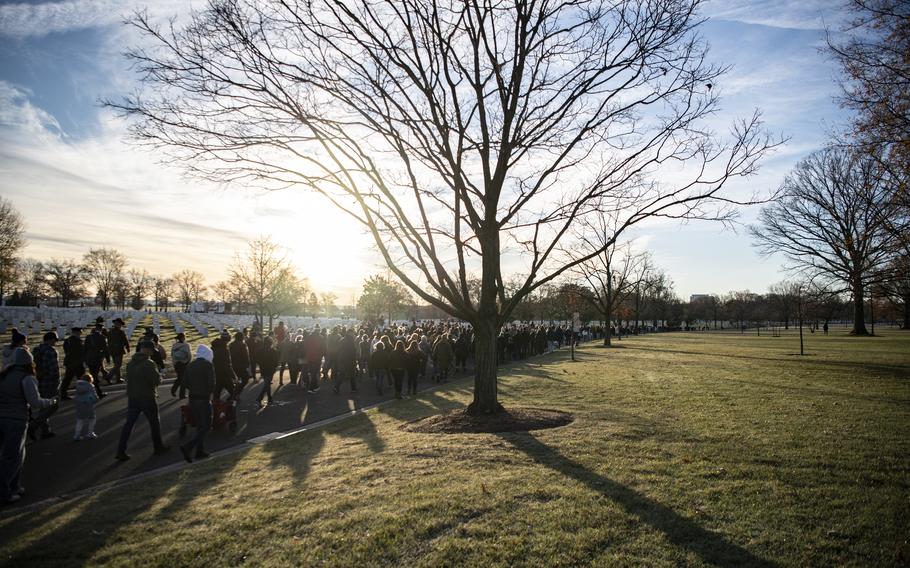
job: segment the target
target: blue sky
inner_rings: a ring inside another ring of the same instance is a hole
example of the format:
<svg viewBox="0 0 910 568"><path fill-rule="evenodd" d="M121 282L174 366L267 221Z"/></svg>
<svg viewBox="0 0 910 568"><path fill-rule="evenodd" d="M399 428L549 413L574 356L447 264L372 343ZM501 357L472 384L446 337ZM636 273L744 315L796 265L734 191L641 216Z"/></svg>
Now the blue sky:
<svg viewBox="0 0 910 568"><path fill-rule="evenodd" d="M0 194L12 200L26 218L30 243L25 254L41 259L79 256L93 246L114 246L124 251L135 266L163 275L188 267L200 270L213 282L224 277L227 263L249 237L269 233L290 249L292 257L318 289L336 289L344 303L358 290L364 276L379 270L367 238L313 195L259 194L228 187L204 187L157 163L146 152L126 143L124 122L98 106L97 100L129 92L135 83L120 52L137 40L121 22L126 12L146 6L157 18L185 14L196 2L169 0L139 2L132 0L70 0L59 2L0 2ZM824 144L829 132L842 125L846 117L835 102L837 69L820 51L827 26L836 28L843 15L837 1L713 1L705 4L702 11L708 19L701 32L711 45L711 59L734 67L716 87L723 97L718 125L761 108L768 130L790 137L788 143L763 164L760 174L740 184L739 190L767 191L776 187L799 159ZM683 225L656 224L638 230L639 246L649 249L673 278L680 295L748 288L759 292L783 278L777 258L759 258L742 226L734 232L706 222ZM745 224L758 213L754 208L741 212Z"/></svg>

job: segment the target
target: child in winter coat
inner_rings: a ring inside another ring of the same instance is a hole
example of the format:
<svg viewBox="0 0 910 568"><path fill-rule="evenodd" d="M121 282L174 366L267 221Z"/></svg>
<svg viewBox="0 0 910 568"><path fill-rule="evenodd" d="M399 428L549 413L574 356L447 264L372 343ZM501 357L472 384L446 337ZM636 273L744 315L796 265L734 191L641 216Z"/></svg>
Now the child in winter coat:
<svg viewBox="0 0 910 568"><path fill-rule="evenodd" d="M79 441L85 438L92 439L97 437L94 431L96 419L95 406L98 401L98 397L92 383L92 378L90 374L85 374L76 382L75 393L75 410L76 422L74 434L74 441ZM84 424L86 433L83 437L83 426Z"/></svg>

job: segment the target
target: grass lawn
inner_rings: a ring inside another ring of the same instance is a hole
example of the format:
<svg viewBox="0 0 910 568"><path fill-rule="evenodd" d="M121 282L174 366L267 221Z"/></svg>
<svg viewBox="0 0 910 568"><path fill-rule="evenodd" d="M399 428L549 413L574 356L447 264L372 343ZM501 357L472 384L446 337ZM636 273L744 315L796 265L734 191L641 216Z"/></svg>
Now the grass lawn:
<svg viewBox="0 0 910 568"><path fill-rule="evenodd" d="M332 426L197 464L172 475L53 505L43 509L0 518L0 558L11 566L99 565L224 566L242 565L539 566L817 565L890 566L910 563L910 334L883 329L879 338L808 335L808 357L798 356L798 339L717 334L666 334L623 340L617 349L583 346L573 364L564 351L510 367L500 384L504 404L569 410L577 419L567 427L530 433L450 435L408 433L398 429L402 422L465 405L470 396L469 382L386 406Z"/></svg>

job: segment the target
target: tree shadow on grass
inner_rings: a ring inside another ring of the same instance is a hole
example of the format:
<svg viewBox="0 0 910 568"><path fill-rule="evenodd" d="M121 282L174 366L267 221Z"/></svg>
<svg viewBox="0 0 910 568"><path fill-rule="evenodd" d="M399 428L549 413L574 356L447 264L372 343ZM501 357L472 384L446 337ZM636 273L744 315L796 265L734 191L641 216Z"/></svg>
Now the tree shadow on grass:
<svg viewBox="0 0 910 568"><path fill-rule="evenodd" d="M299 485L304 483L310 471L314 460L322 450L326 443L325 428L318 429L284 439L264 444L262 448L269 458L269 467L284 467L291 471L295 483Z"/></svg>
<svg viewBox="0 0 910 568"><path fill-rule="evenodd" d="M12 548L6 559L16 566L31 566L82 565L101 559L107 542L117 534L119 528L152 511L159 500L166 497L170 500L166 505L152 514L154 520L176 517L198 496L215 486L245 455L247 451L237 451L205 463L201 472L194 467L155 475L146 480L133 480L93 494L83 494L70 497L58 504L51 505L49 511L34 516L28 510L0 529L0 546ZM24 546L9 545L22 537L24 527L33 530L42 530L42 525L58 523L40 537ZM59 518L70 515L68 519L60 523Z"/></svg>
<svg viewBox="0 0 910 568"><path fill-rule="evenodd" d="M372 453L379 453L385 450L385 443L379 435L377 429L368 413L363 413L345 420L336 428L332 429L332 433L347 438L357 438L366 443Z"/></svg>
<svg viewBox="0 0 910 568"><path fill-rule="evenodd" d="M791 361L801 364L816 366L825 366L840 367L865 371L871 371L891 376L888 378L910 379L910 367L903 365L893 365L861 362L837 361L815 359L807 357L803 358L796 358ZM657 352L686 355L730 358L761 361L769 361L777 363L781 361L780 357L765 357L730 353L693 351L657 348L653 347L633 346L628 349L650 352Z"/></svg>
<svg viewBox="0 0 910 568"><path fill-rule="evenodd" d="M724 566L736 565L762 567L774 567L775 563L759 557L738 545L730 542L720 535L700 526L694 521L684 518L672 509L655 501L644 495L607 477L591 471L583 465L564 456L528 433L498 434L503 439L539 463L582 483L623 507L628 514L662 532L670 543L694 552L706 563Z"/></svg>

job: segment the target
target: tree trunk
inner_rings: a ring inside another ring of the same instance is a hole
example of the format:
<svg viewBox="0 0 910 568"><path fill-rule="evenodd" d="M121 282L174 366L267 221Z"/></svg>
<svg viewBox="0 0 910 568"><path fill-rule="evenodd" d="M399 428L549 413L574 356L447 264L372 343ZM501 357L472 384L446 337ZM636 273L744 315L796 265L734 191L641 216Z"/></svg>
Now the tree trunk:
<svg viewBox="0 0 910 568"><path fill-rule="evenodd" d="M852 331L850 333L851 335L864 336L869 335L865 325L864 294L863 286L861 281L857 280L853 284L854 322Z"/></svg>
<svg viewBox="0 0 910 568"><path fill-rule="evenodd" d="M474 398L467 410L469 414L491 414L501 411L502 407L498 401L497 368L497 331L495 321L483 320L474 325L475 347L474 392Z"/></svg>
<svg viewBox="0 0 910 568"><path fill-rule="evenodd" d="M472 323L475 335L475 368L474 397L467 409L467 413L476 415L491 414L501 411L503 407L498 403L497 364L497 339L499 332L499 309L497 305L497 275L499 274L500 250L498 227L494 222L487 230L480 232L478 240L482 251L482 279L477 318Z"/></svg>
<svg viewBox="0 0 910 568"><path fill-rule="evenodd" d="M604 329L604 341L603 345L606 347L611 347L611 337L612 333L611 322L608 320L607 324Z"/></svg>

